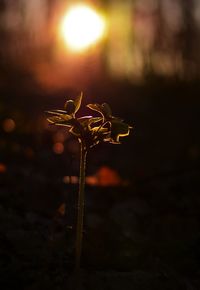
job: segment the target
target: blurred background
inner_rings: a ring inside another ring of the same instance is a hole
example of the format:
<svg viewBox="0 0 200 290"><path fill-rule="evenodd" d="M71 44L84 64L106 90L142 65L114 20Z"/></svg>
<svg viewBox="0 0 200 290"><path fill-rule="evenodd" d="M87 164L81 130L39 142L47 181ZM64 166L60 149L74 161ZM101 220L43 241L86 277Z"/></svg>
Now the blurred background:
<svg viewBox="0 0 200 290"><path fill-rule="evenodd" d="M46 289L53 273L54 289L60 289L68 274L63 270L73 263L73 249L77 186L79 170L79 147L76 140L64 129L48 126L44 110L62 109L66 99L74 98L82 91L84 95L83 104L80 114L91 114L84 106L89 103L109 103L115 116L121 117L133 127L129 137L123 138L122 145L103 144L93 148L88 156L86 198L85 234L83 265L92 269L115 269L124 271L141 270L148 285L152 285L156 273L160 280L153 289L199 289L200 234L199 229L200 183L200 143L199 126L200 102L200 0L102 0L80 1L54 0L0 0L0 202L0 215L3 221L0 230L3 283L9 288L13 281L18 281L23 289ZM96 15L91 18L83 10L69 23L69 12L79 4L90 8ZM92 32L83 30L93 26L98 35L85 42ZM75 40L74 22L81 31ZM27 276L20 275L26 269Z"/></svg>

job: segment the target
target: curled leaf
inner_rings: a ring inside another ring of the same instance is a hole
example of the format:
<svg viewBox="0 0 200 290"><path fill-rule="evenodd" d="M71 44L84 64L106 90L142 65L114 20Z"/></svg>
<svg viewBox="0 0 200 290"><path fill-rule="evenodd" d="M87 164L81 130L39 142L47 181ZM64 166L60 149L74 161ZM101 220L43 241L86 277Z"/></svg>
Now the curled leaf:
<svg viewBox="0 0 200 290"><path fill-rule="evenodd" d="M95 124L93 123L97 123L101 121L102 121L102 117L97 117L87 116L83 116L85 117L78 118L78 120L83 127L88 127L88 129L91 129L91 125Z"/></svg>
<svg viewBox="0 0 200 290"><path fill-rule="evenodd" d="M96 111L102 114L102 108L100 104L94 103L96 104L89 104L86 106L92 110Z"/></svg>
<svg viewBox="0 0 200 290"><path fill-rule="evenodd" d="M65 102L64 109L65 109L67 114L70 114L74 116L79 109L81 105L82 99L83 94L82 93L74 100L68 100Z"/></svg>
<svg viewBox="0 0 200 290"><path fill-rule="evenodd" d="M110 139L110 143L119 144L120 144L119 138L122 137L128 136L130 131L130 126L127 124L123 122L118 119L113 119L111 123L111 130Z"/></svg>
<svg viewBox="0 0 200 290"><path fill-rule="evenodd" d="M47 118L47 121L51 124L57 125L70 126L72 125L72 116L65 114L64 116L63 114L61 115L58 116L58 115L50 117Z"/></svg>
<svg viewBox="0 0 200 290"><path fill-rule="evenodd" d="M99 112L103 117L105 120L112 117L112 112L109 105L106 103L101 104L103 105L97 104L89 104L86 106L92 110Z"/></svg>
<svg viewBox="0 0 200 290"><path fill-rule="evenodd" d="M101 114L102 115L98 117L88 116L84 116L77 119L75 115L80 108L83 94L82 93L74 100L67 100L64 106L64 110L52 110L46 112L50 115L47 119L50 124L61 126L65 126L70 127L69 132L78 137L78 140L83 140L87 148L91 148L100 142L108 142L114 144L120 144L120 137L128 136L131 128L128 124L124 123L123 120L112 115L111 107L107 103L99 104L88 104L87 107Z"/></svg>
<svg viewBox="0 0 200 290"><path fill-rule="evenodd" d="M93 134L106 134L110 133L109 129L107 128L102 127L98 126L91 129L91 130Z"/></svg>
<svg viewBox="0 0 200 290"><path fill-rule="evenodd" d="M107 103L103 103L101 106L102 108L102 112L104 115L106 119L112 116L112 112L110 107Z"/></svg>
<svg viewBox="0 0 200 290"><path fill-rule="evenodd" d="M76 136L77 137L81 137L81 133L79 128L76 126L74 126L70 128L69 132Z"/></svg>
<svg viewBox="0 0 200 290"><path fill-rule="evenodd" d="M62 115L65 113L66 115L66 112L65 111L57 110L53 110L51 111L45 111L45 113L53 115L61 116Z"/></svg>
<svg viewBox="0 0 200 290"><path fill-rule="evenodd" d="M76 113L80 108L82 100L83 95L82 91L81 93L74 101L75 109L74 113Z"/></svg>
<svg viewBox="0 0 200 290"><path fill-rule="evenodd" d="M66 109L67 114L73 115L74 113L75 115L75 110L76 108L73 100L67 100L64 106L65 111Z"/></svg>

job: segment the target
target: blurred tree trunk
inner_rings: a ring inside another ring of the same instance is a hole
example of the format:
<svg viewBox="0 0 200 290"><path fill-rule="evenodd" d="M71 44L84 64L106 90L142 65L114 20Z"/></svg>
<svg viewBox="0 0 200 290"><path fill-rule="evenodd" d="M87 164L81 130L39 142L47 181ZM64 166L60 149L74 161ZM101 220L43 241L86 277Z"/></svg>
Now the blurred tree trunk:
<svg viewBox="0 0 200 290"><path fill-rule="evenodd" d="M191 78L196 75L198 69L196 61L196 50L197 42L196 44L197 36L197 29L196 24L194 18L194 8L195 10L194 0L182 0L183 16L183 23L182 44L182 53L183 59L184 73L186 78Z"/></svg>

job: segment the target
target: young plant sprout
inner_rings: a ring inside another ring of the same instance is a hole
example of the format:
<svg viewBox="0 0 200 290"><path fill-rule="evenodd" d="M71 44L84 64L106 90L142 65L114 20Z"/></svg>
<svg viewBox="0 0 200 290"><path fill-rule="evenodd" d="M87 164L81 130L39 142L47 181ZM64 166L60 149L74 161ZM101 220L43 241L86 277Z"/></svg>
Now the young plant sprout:
<svg viewBox="0 0 200 290"><path fill-rule="evenodd" d="M50 115L47 119L50 124L61 126L65 126L69 128L69 132L75 136L78 140L80 144L80 168L79 183L78 206L76 236L76 269L78 270L80 267L80 263L82 247L83 224L84 208L84 193L85 181L86 159L87 154L90 149L96 145L101 142L108 142L114 144L120 144L120 138L123 137L128 136L131 128L128 124L124 123L122 119L113 116L110 107L107 103L99 104L89 104L86 106L90 109L99 113L98 117L89 116L77 117L76 114L81 106L82 98L82 93L74 100L67 100L64 106L64 110L58 110L46 111Z"/></svg>

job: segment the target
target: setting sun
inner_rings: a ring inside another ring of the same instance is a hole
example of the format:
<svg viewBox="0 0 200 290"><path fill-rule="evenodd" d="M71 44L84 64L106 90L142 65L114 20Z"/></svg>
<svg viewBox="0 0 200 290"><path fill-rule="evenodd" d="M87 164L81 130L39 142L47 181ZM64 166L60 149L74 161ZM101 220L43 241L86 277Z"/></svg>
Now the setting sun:
<svg viewBox="0 0 200 290"><path fill-rule="evenodd" d="M104 35L105 29L105 21L103 17L93 9L88 6L79 4L70 8L67 13L64 17L61 26L61 32L67 45L68 45L71 50L77 51L81 51L87 48L98 41Z"/></svg>

